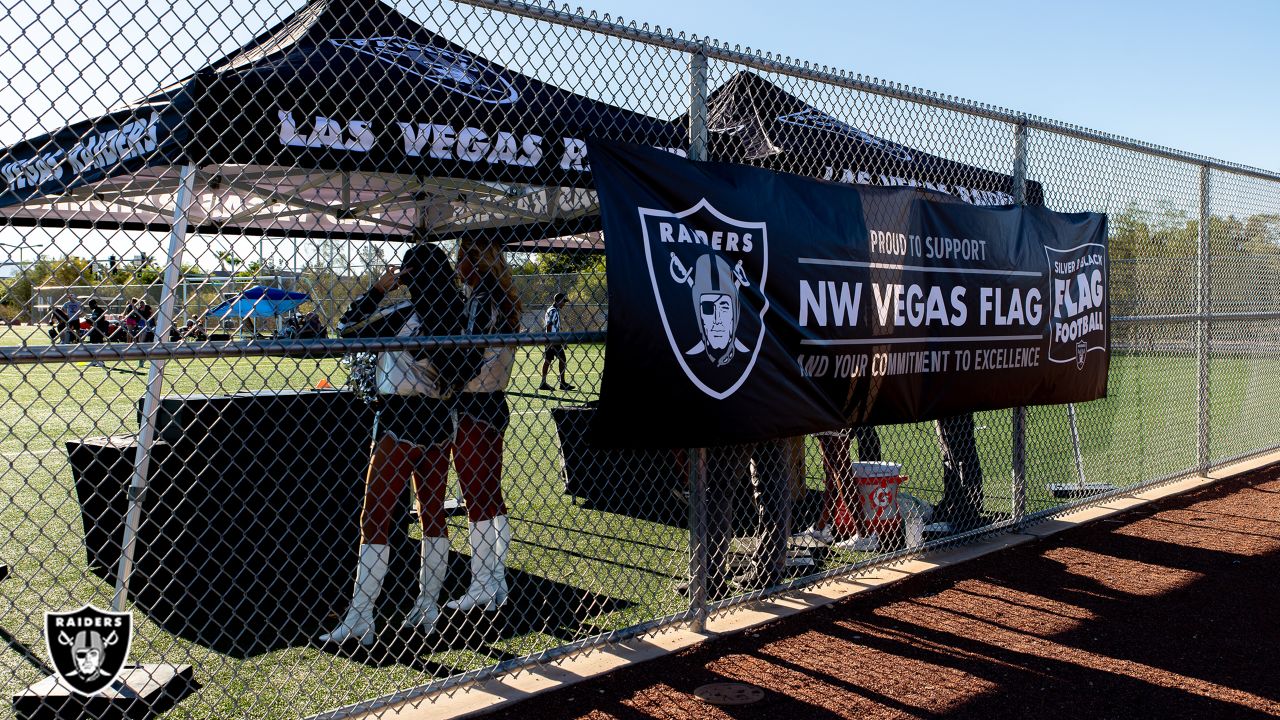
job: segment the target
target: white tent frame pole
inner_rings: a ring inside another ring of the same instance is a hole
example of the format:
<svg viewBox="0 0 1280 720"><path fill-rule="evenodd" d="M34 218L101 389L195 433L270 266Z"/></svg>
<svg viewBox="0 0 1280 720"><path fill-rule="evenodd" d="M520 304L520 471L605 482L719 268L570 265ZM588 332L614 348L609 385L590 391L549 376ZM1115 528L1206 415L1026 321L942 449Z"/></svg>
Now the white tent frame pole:
<svg viewBox="0 0 1280 720"><path fill-rule="evenodd" d="M147 383L131 481L128 487L128 509L125 519L124 535L112 604L113 611L123 611L135 558L138 531L141 519L142 501L147 486L152 447L155 438L157 411L163 386L165 359L156 358L152 360ZM182 166L179 185L176 195L160 303L157 313L156 339L161 342L167 340L173 325L175 298L185 246L189 212L191 207L197 170L195 166L189 164Z"/></svg>

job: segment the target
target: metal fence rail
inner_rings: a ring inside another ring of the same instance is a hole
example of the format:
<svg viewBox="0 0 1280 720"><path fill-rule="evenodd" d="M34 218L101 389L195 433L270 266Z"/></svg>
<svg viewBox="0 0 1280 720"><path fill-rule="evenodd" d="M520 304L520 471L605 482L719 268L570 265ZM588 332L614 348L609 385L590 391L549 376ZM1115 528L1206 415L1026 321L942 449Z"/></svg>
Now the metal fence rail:
<svg viewBox="0 0 1280 720"><path fill-rule="evenodd" d="M163 717L351 717L638 635L694 624L759 599L1043 518L1280 447L1272 418L1280 390L1280 174L646 26L517 0L326 0L262 3L204 0L193 8L138 8L110 0L71 8L14 0L0 21L0 135L0 242L10 274L0 278L0 455L4 456L0 598L0 681L11 696L51 675L43 613L106 606L133 613L131 665L192 665L198 685L158 702ZM723 449L602 450L585 434L601 384L609 303L595 195L580 136L600 135L857 185L927 185L970 202L1031 203L1110 216L1112 340L1108 398L1074 406L1032 407ZM874 536L858 512L856 461L901 464L903 537ZM786 120L832 136L797 147L747 142L754 118ZM916 177L895 154L926 154L950 163L947 177ZM781 538L787 556L782 577L760 574L760 557Z"/></svg>

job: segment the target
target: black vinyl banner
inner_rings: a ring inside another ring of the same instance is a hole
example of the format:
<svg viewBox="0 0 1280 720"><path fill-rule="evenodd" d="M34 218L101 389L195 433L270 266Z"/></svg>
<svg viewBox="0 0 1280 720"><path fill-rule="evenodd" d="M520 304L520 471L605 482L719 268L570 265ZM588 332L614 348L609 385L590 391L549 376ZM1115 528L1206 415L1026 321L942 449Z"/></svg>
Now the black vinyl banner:
<svg viewBox="0 0 1280 720"><path fill-rule="evenodd" d="M855 425L924 421L971 411L1093 400L1106 395L1110 348L1106 216L1092 213L1065 214L1030 206L978 207L947 195L914 188L853 187L733 164L693 162L659 150L608 142L589 144L606 239L610 316L600 402L592 429L594 443L615 446L710 446L805 434Z"/></svg>

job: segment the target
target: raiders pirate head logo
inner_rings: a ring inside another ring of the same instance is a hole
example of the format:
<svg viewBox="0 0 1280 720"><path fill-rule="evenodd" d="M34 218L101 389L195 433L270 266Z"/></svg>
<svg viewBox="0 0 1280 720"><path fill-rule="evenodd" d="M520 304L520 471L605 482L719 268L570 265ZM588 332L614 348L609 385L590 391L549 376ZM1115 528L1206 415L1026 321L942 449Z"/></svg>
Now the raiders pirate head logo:
<svg viewBox="0 0 1280 720"><path fill-rule="evenodd" d="M1087 341L1081 340L1076 343L1076 366L1078 370L1083 368L1086 362L1087 354L1089 347Z"/></svg>
<svg viewBox="0 0 1280 720"><path fill-rule="evenodd" d="M85 695L92 695L108 687L117 679L127 659L131 643L132 617L130 612L115 613L101 610L89 604L77 610L67 613L45 612L45 637L50 660L60 679L75 692Z"/></svg>
<svg viewBox="0 0 1280 720"><path fill-rule="evenodd" d="M448 90L482 102L493 104L509 104L518 99L518 92L497 68L490 66L482 60L463 53L393 36L383 37L335 39L330 40L336 47L351 49L426 79Z"/></svg>
<svg viewBox="0 0 1280 720"><path fill-rule="evenodd" d="M724 400L739 388L751 372L763 340L764 316L769 306L763 290L767 275L767 242L766 223L740 221L722 214L704 199L690 209L676 212L639 208L649 273L659 312L673 354L690 381L709 396Z"/></svg>
<svg viewBox="0 0 1280 720"><path fill-rule="evenodd" d="M719 366L730 364L736 351L751 352L736 336L740 311L739 288L750 284L742 272L741 261L737 264L735 273L724 259L714 254L704 254L699 256L692 271L682 265L674 251L671 255L671 272L673 281L690 286L694 310L698 317L701 340L693 347L686 351L686 355L705 353L708 360Z"/></svg>

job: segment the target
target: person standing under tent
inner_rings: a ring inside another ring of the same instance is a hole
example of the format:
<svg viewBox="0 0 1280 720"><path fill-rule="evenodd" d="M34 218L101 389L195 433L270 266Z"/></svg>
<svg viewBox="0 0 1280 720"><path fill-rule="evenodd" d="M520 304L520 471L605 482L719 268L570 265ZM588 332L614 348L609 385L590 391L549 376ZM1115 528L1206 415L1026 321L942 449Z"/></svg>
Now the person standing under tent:
<svg viewBox="0 0 1280 720"><path fill-rule="evenodd" d="M368 646L375 640L375 608L390 561L389 533L395 510L411 479L418 498L422 530L420 592L403 625L432 633L440 614L438 602L446 574L449 545L443 505L449 458L456 427L450 403L479 360L474 350L432 347L413 350L379 352L368 389L377 401L376 428L366 475L356 576L350 608L336 628L318 638L323 642L357 641ZM458 335L463 327L463 295L447 256L438 246L418 244L405 254L401 268L389 267L367 292L356 298L339 322L338 333L343 338ZM386 295L399 287L408 289L410 300L379 307Z"/></svg>
<svg viewBox="0 0 1280 720"><path fill-rule="evenodd" d="M547 375L550 369L553 359L558 361L559 373L559 386L561 390L572 390L576 388L565 380L566 365L566 349L563 343L551 343L546 348L541 373L542 378L539 388L546 391L555 389L547 382ZM544 330L548 333L559 333L561 329L562 310L568 299L567 293L559 292L554 296L552 304L548 307L544 315Z"/></svg>
<svg viewBox="0 0 1280 720"><path fill-rule="evenodd" d="M504 436L510 417L505 391L514 365L514 348L507 346L486 347L478 370L465 384L455 403L458 426L453 449L454 463L470 520L471 578L469 588L462 596L446 604L447 608L466 612L477 608L490 612L502 606L507 599L506 559L512 537L501 487ZM457 270L468 291L465 332L469 335L518 333L522 308L500 242L471 238L462 240L458 252Z"/></svg>

